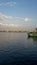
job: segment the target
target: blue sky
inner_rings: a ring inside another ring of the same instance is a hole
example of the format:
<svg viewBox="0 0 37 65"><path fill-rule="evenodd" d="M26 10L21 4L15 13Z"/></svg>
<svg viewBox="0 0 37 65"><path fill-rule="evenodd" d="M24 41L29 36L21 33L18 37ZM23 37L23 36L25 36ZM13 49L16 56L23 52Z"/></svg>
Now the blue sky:
<svg viewBox="0 0 37 65"><path fill-rule="evenodd" d="M3 23L8 24L14 24L27 26L25 27L28 28L28 26L34 27L34 25L36 28L37 25L37 0L0 0L0 23L1 23L5 24ZM35 25L36 25L36 26L35 26Z"/></svg>

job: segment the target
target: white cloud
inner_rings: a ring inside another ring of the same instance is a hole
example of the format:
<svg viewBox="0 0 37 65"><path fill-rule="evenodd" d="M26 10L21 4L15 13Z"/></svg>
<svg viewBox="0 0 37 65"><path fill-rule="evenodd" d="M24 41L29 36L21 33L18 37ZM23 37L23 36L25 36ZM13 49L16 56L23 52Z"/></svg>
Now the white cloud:
<svg viewBox="0 0 37 65"><path fill-rule="evenodd" d="M11 30L15 31L19 29L19 25L17 24L8 24L0 23L0 30Z"/></svg>
<svg viewBox="0 0 37 65"><path fill-rule="evenodd" d="M34 28L31 26L25 25L27 26L23 25L13 24L8 24L0 23L0 30L9 30L16 31L23 30L21 31L28 30L26 31L31 30Z"/></svg>
<svg viewBox="0 0 37 65"><path fill-rule="evenodd" d="M32 20L29 18L24 18L25 23L26 22L30 22Z"/></svg>
<svg viewBox="0 0 37 65"><path fill-rule="evenodd" d="M20 25L16 24L8 24L0 23L1 26L5 26L12 27L18 27Z"/></svg>
<svg viewBox="0 0 37 65"><path fill-rule="evenodd" d="M0 6L12 6L16 5L16 2L0 2Z"/></svg>
<svg viewBox="0 0 37 65"><path fill-rule="evenodd" d="M8 26L8 24L0 23L1 26Z"/></svg>
<svg viewBox="0 0 37 65"><path fill-rule="evenodd" d="M0 21L10 20L14 18L11 16L7 16L1 13L0 14Z"/></svg>
<svg viewBox="0 0 37 65"><path fill-rule="evenodd" d="M8 24L9 27L18 27L18 24Z"/></svg>
<svg viewBox="0 0 37 65"><path fill-rule="evenodd" d="M15 19L19 20L23 20L24 18L19 17L15 17Z"/></svg>
<svg viewBox="0 0 37 65"><path fill-rule="evenodd" d="M1 22L0 24L2 24Z"/></svg>
<svg viewBox="0 0 37 65"><path fill-rule="evenodd" d="M28 22L33 21L29 18L24 18L18 17L8 16L0 12L0 22L4 23L3 22L4 20L4 22L8 21L8 22L12 20L13 21L14 19L17 23L19 21Z"/></svg>

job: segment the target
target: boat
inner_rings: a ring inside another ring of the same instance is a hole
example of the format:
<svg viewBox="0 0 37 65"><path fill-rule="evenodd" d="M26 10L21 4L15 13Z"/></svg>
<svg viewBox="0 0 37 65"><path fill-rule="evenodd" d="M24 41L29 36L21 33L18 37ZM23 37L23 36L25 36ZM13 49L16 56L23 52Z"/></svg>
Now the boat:
<svg viewBox="0 0 37 65"><path fill-rule="evenodd" d="M28 37L37 37L37 29L36 27L35 31L31 32L28 33Z"/></svg>
<svg viewBox="0 0 37 65"><path fill-rule="evenodd" d="M37 33L31 32L29 32L28 35L28 37L37 37Z"/></svg>

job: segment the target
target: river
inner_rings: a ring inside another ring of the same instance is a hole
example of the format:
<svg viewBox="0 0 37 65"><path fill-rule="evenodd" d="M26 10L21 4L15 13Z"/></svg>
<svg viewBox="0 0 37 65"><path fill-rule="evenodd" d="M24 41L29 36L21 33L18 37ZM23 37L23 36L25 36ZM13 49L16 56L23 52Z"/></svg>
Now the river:
<svg viewBox="0 0 37 65"><path fill-rule="evenodd" d="M27 33L14 33L4 32L0 32L0 65L23 65L27 64L28 65L33 64L37 65L37 38L28 38L28 37Z"/></svg>

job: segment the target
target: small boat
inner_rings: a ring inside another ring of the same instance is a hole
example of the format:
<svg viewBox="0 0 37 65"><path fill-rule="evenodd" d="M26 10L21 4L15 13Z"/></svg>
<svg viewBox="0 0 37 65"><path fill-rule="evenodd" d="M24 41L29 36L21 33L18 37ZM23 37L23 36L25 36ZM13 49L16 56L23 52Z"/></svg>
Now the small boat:
<svg viewBox="0 0 37 65"><path fill-rule="evenodd" d="M29 32L28 35L28 37L37 37L37 33L35 32Z"/></svg>
<svg viewBox="0 0 37 65"><path fill-rule="evenodd" d="M28 33L28 37L37 37L37 29L36 27L35 31L31 32Z"/></svg>

